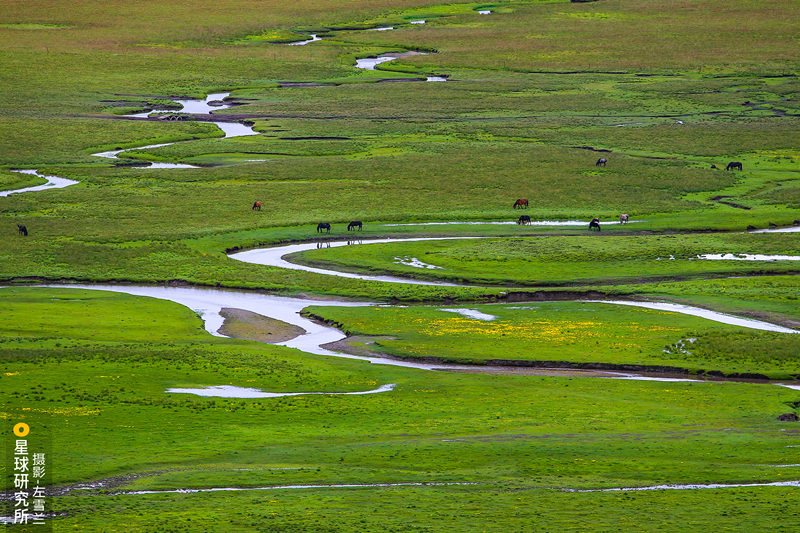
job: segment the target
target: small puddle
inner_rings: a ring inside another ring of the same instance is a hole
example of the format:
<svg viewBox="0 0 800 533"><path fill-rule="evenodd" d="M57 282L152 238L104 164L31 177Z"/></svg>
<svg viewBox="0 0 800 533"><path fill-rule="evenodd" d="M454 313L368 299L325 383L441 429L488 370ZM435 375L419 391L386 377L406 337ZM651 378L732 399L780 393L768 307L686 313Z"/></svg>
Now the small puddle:
<svg viewBox="0 0 800 533"><path fill-rule="evenodd" d="M198 114L209 114L214 111L230 108L232 106L221 102L231 94L227 93L217 93L209 94L204 100L190 99L172 99L183 107L179 110L169 109L155 109L144 112L126 115L122 116L133 118L147 118L154 113L169 113Z"/></svg>
<svg viewBox="0 0 800 533"><path fill-rule="evenodd" d="M372 390L352 392L303 392L281 393L272 393L253 388L246 388L226 385L218 386L211 386L203 388L171 388L166 390L167 393L183 393L206 397L243 398L271 398L306 395L363 395L380 393L392 391L397 384L388 384Z"/></svg>
<svg viewBox="0 0 800 533"><path fill-rule="evenodd" d="M79 183L78 181L68 179L54 176L49 176L41 174L36 170L11 170L13 172L32 175L48 180L46 184L11 190L0 191L0 197L5 197L14 194L39 191L50 189L62 188Z"/></svg>
<svg viewBox="0 0 800 533"><path fill-rule="evenodd" d="M389 27L385 27L369 28L365 30L367 31L385 31L394 30L395 28L390 26Z"/></svg>
<svg viewBox="0 0 800 533"><path fill-rule="evenodd" d="M356 68L368 70L375 70L375 67L380 64L386 62L391 61L398 58L398 55L381 55L383 56L370 57L358 59L356 61Z"/></svg>
<svg viewBox="0 0 800 533"><path fill-rule="evenodd" d="M440 308L439 311L441 311L459 314L473 319L485 321L493 321L498 317L491 315L472 309L460 308Z"/></svg>
<svg viewBox="0 0 800 533"><path fill-rule="evenodd" d="M406 256L402 257L394 257L394 263L412 267L416 268L427 269L443 269L443 267L438 266L426 263L421 261L415 257L411 257Z"/></svg>
<svg viewBox="0 0 800 533"><path fill-rule="evenodd" d="M426 20L412 20L414 21L409 21L410 24L417 25L426 24Z"/></svg>
<svg viewBox="0 0 800 533"><path fill-rule="evenodd" d="M747 261L800 261L800 256L780 255L750 254L736 254L729 253L725 254L708 254L698 255L696 258L708 260L724 260Z"/></svg>

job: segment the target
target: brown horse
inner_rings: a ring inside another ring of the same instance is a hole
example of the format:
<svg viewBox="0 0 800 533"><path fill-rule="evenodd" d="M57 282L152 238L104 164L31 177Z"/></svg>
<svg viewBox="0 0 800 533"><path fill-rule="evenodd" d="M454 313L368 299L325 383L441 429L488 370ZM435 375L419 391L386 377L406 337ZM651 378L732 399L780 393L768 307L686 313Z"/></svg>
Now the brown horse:
<svg viewBox="0 0 800 533"><path fill-rule="evenodd" d="M252 210L259 210L260 212L262 205L262 201L255 201L252 207Z"/></svg>
<svg viewBox="0 0 800 533"><path fill-rule="evenodd" d="M529 203L527 199L517 199L513 206L514 209L523 208L528 208Z"/></svg>

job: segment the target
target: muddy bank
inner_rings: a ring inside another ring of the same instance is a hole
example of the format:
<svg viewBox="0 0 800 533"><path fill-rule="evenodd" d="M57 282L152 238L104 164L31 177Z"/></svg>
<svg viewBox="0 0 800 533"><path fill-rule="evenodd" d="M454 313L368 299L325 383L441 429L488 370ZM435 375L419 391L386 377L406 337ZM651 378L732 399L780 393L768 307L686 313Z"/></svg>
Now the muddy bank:
<svg viewBox="0 0 800 533"><path fill-rule="evenodd" d="M724 195L719 195L709 198L709 200L735 208L745 210L750 210L752 207L742 205L737 203L724 200L727 198L732 198L732 196Z"/></svg>
<svg viewBox="0 0 800 533"><path fill-rule="evenodd" d="M378 357L400 361L415 362L433 365L435 370L451 372L509 375L520 375L562 377L586 377L624 379L646 379L672 381L698 381L689 378L689 370L673 367L647 367L643 365L618 365L598 363L573 363L562 361L530 361L495 359L472 362L461 360L451 360L435 356L419 357L402 357L394 356L369 348L375 341L385 337L349 336L344 339L323 345L323 348L365 357ZM312 314L304 314L309 318L322 319ZM641 371L645 367L648 371Z"/></svg>
<svg viewBox="0 0 800 533"><path fill-rule="evenodd" d="M219 313L224 320L223 325L216 331L220 334L232 338L250 340L273 344L287 341L307 333L305 329L288 323L243 309L225 307L221 309Z"/></svg>

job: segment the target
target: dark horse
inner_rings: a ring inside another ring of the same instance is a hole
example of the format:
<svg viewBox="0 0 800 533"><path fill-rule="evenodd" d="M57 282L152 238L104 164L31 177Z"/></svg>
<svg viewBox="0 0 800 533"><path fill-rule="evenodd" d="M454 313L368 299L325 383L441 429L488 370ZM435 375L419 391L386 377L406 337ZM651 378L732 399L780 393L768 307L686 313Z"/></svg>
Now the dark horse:
<svg viewBox="0 0 800 533"><path fill-rule="evenodd" d="M518 220L517 223L519 225L527 225L531 224L531 221L530 216L526 215L521 215Z"/></svg>
<svg viewBox="0 0 800 533"><path fill-rule="evenodd" d="M521 208L528 208L529 203L527 199L517 199L513 206L514 209Z"/></svg>
<svg viewBox="0 0 800 533"><path fill-rule="evenodd" d="M362 223L359 219L359 221L351 221L348 225L347 230L350 231L357 227L360 232L362 229Z"/></svg>
<svg viewBox="0 0 800 533"><path fill-rule="evenodd" d="M28 235L28 231L25 225L17 224L18 229L18 233L21 235L26 236Z"/></svg>
<svg viewBox="0 0 800 533"><path fill-rule="evenodd" d="M593 219L592 219L589 225L589 230L596 229L598 232L602 230L601 229L600 225L599 218L595 218Z"/></svg>
<svg viewBox="0 0 800 533"><path fill-rule="evenodd" d="M328 233L330 232L331 226L329 223L319 223L317 227L316 231L320 233L324 230Z"/></svg>
<svg viewBox="0 0 800 533"><path fill-rule="evenodd" d="M597 166L606 166L607 160L606 158L601 158L597 160L596 165Z"/></svg>
<svg viewBox="0 0 800 533"><path fill-rule="evenodd" d="M731 170L743 170L742 162L734 161L733 162L729 162L726 167L726 171Z"/></svg>
<svg viewBox="0 0 800 533"><path fill-rule="evenodd" d="M260 201L255 201L252 207L252 210L261 210L262 202Z"/></svg>

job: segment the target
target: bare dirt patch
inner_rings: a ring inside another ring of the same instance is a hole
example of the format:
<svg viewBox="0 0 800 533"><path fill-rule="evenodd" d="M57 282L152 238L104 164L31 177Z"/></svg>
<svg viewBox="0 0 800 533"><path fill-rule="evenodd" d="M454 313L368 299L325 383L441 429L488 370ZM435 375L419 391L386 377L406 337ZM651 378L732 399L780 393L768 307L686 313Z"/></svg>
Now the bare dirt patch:
<svg viewBox="0 0 800 533"><path fill-rule="evenodd" d="M223 308L219 313L225 320L218 332L222 334L233 338L251 340L272 344L287 341L305 333L303 328L249 311L235 308Z"/></svg>

